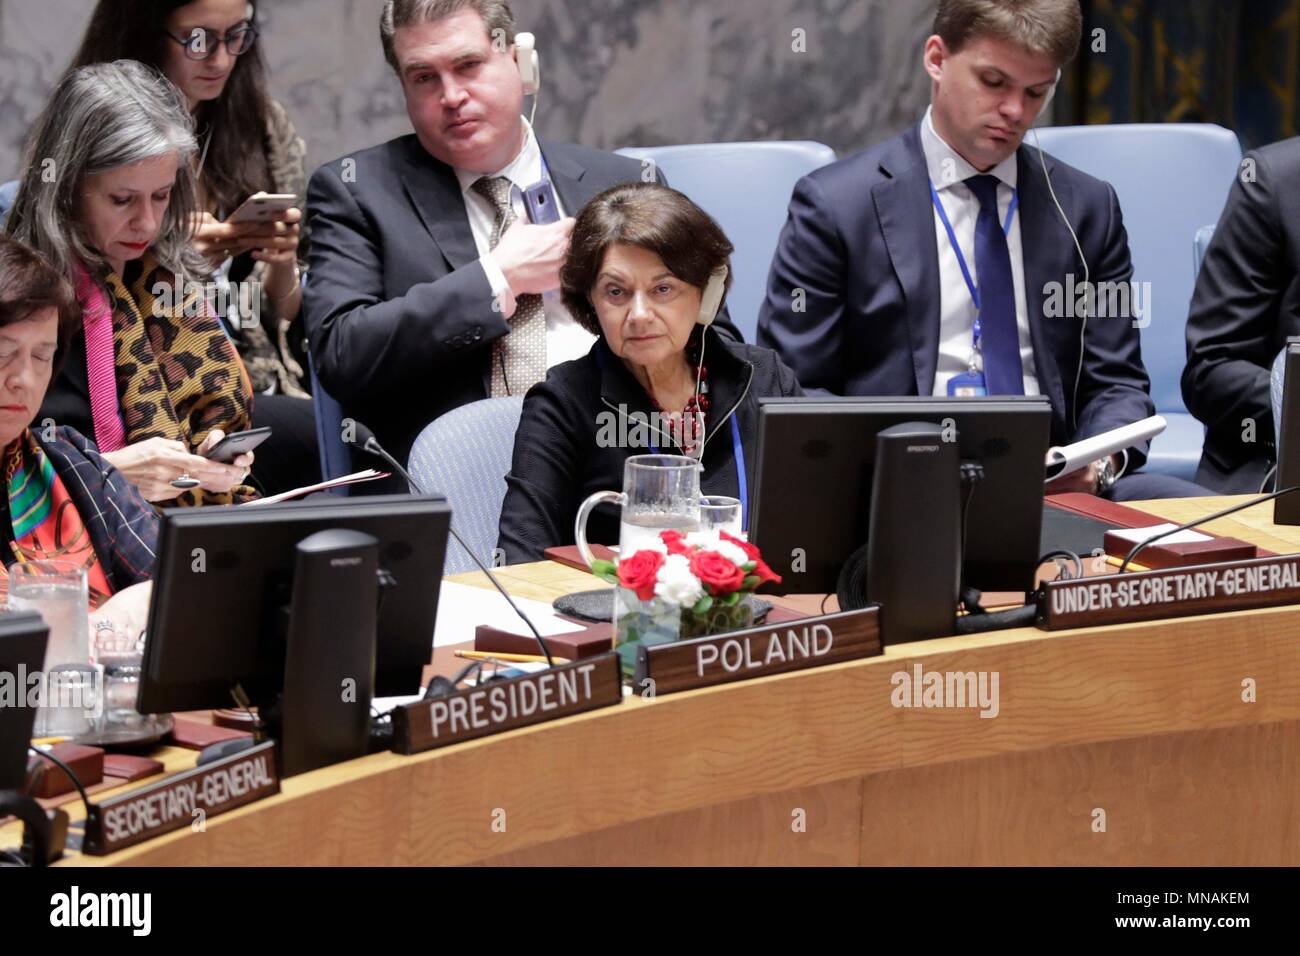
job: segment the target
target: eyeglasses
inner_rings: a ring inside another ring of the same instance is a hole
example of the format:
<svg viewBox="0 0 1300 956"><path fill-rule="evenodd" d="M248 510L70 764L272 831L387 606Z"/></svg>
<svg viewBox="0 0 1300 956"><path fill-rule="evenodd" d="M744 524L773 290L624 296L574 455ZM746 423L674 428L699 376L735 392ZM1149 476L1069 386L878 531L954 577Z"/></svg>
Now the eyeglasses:
<svg viewBox="0 0 1300 956"><path fill-rule="evenodd" d="M258 35L256 28L250 24L244 24L231 29L224 37L205 27L195 27L185 39L164 32L167 37L182 45L188 58L195 60L206 60L215 54L219 45L224 43L229 54L237 57L252 48Z"/></svg>

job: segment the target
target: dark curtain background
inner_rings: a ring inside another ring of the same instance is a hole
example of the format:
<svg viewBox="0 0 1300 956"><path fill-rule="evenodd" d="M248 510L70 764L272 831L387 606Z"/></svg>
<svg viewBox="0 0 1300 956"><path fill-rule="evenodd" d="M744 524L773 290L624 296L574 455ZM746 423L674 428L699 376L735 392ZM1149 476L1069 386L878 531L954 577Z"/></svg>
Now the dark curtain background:
<svg viewBox="0 0 1300 956"><path fill-rule="evenodd" d="M1082 0L1086 30L1081 55L1063 81L1057 123L1210 122L1235 130L1247 149L1296 135L1300 125L1300 0Z"/></svg>

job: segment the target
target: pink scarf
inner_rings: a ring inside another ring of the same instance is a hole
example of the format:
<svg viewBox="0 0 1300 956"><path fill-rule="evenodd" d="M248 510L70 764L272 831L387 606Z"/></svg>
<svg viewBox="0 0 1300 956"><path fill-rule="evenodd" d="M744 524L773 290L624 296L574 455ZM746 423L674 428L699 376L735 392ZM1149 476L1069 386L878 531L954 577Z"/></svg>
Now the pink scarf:
<svg viewBox="0 0 1300 956"><path fill-rule="evenodd" d="M125 445L125 432L120 412L117 386L113 329L113 313L106 294L93 280L83 265L78 264L77 297L82 307L88 381L95 442L101 452L113 452Z"/></svg>

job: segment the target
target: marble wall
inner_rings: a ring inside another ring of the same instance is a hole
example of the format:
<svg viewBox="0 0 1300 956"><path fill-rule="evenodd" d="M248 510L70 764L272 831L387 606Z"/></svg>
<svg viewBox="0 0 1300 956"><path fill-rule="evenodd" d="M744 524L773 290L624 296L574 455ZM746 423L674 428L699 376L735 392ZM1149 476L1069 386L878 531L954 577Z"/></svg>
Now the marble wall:
<svg viewBox="0 0 1300 956"><path fill-rule="evenodd" d="M928 83L920 67L921 46L933 14L933 0L513 0L520 27L537 33L544 82L536 121L542 135L601 147L763 139L810 139L830 144L842 155L894 134L920 115L928 99ZM284 104L309 146L309 168L336 156L410 131L399 86L382 56L376 23L383 0L262 0L258 5L274 95ZM0 0L0 179L16 176L23 139L51 86L74 53L93 0Z"/></svg>

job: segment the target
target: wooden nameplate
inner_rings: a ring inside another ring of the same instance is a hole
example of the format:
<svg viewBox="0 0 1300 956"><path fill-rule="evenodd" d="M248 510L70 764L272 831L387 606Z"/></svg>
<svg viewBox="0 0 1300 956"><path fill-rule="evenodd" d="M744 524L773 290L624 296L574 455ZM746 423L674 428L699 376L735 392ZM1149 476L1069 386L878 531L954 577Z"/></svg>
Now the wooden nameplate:
<svg viewBox="0 0 1300 956"><path fill-rule="evenodd" d="M565 620L582 626L584 630L546 637L546 642L554 657L572 660L596 656L611 651L613 631L611 622L586 622L564 615L559 615ZM474 650L482 652L540 655L541 650L532 634L522 635L497 629L486 625L478 625L475 634ZM766 615L765 624L774 624L803 619L806 615L801 612L773 605Z"/></svg>
<svg viewBox="0 0 1300 956"><path fill-rule="evenodd" d="M1300 555L1273 556L1185 568L1164 569L1044 583L1038 594L1037 627L1052 630L1123 623L1300 603Z"/></svg>
<svg viewBox="0 0 1300 956"><path fill-rule="evenodd" d="M589 567L582 558L576 545L550 547L544 550L544 558L584 572L589 571ZM592 543L590 548L594 557L598 559L612 561L617 560L617 554L608 546Z"/></svg>
<svg viewBox="0 0 1300 956"><path fill-rule="evenodd" d="M145 787L92 804L86 822L83 852L90 855L104 855L185 826L197 826L209 818L279 792L280 784L273 740L231 756L164 779Z"/></svg>
<svg viewBox="0 0 1300 956"><path fill-rule="evenodd" d="M619 657L610 651L602 656L575 661L532 673L455 691L451 694L398 707L393 712L393 752L409 755L623 702Z"/></svg>
<svg viewBox="0 0 1300 956"><path fill-rule="evenodd" d="M702 638L639 647L633 687L635 693L656 696L674 692L874 656L882 653L877 606L860 610L801 618L788 626L772 624Z"/></svg>
<svg viewBox="0 0 1300 956"><path fill-rule="evenodd" d="M1195 528L1196 533L1209 536L1213 541L1170 546L1159 541L1140 552L1135 562L1146 567L1159 568L1184 564L1202 564L1271 556L1272 552L1234 538L1216 534L1201 528ZM1141 528L1170 522L1151 514L1084 493L1068 493L1046 497L1045 502L1064 510L1106 522L1119 529ZM1129 541L1125 548L1116 543L1115 550L1111 550L1111 536L1107 534L1105 547L1108 554L1122 559L1134 545ZM1253 553L1246 553L1246 549L1253 549Z"/></svg>

